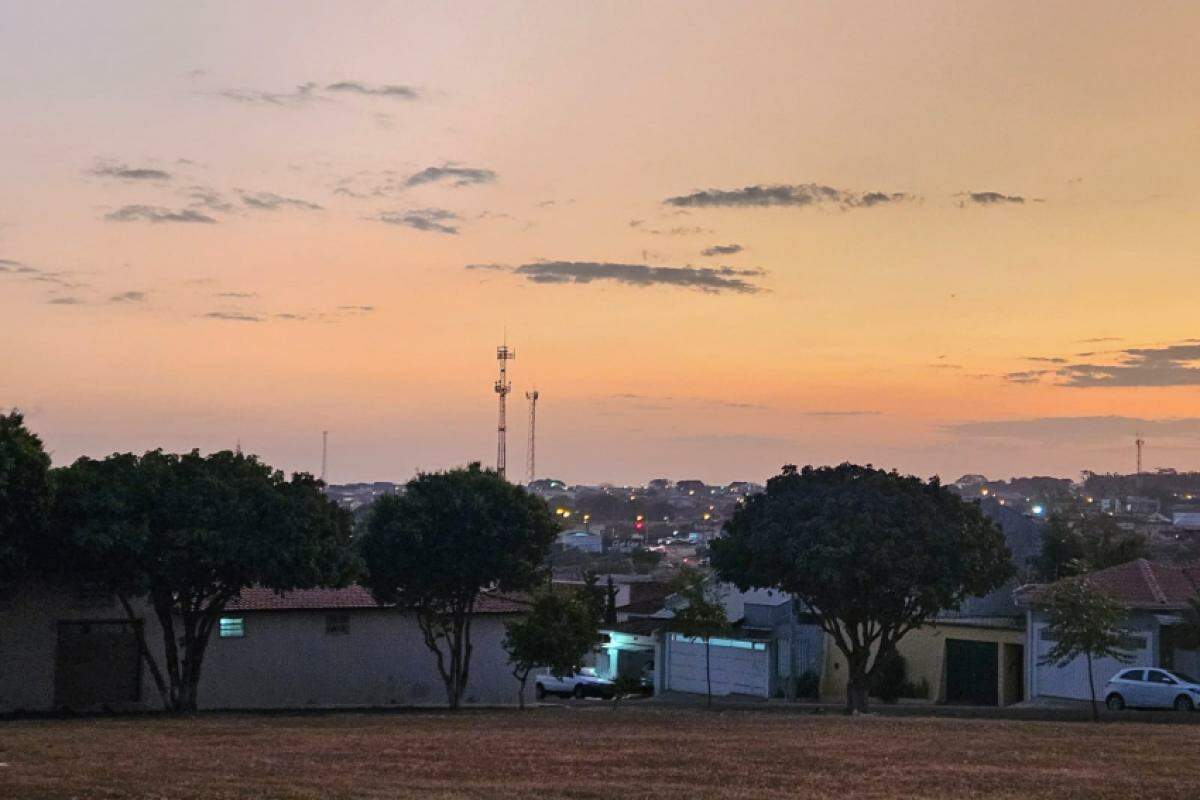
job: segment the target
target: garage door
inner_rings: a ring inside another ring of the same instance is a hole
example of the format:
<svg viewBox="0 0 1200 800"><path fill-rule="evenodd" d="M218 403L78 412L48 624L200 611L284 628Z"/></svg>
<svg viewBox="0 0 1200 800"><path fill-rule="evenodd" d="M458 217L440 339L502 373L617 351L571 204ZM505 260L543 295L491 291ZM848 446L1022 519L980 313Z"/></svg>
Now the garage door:
<svg viewBox="0 0 1200 800"><path fill-rule="evenodd" d="M946 639L946 699L948 703L994 706L998 704L998 643L992 642Z"/></svg>
<svg viewBox="0 0 1200 800"><path fill-rule="evenodd" d="M741 694L764 697L769 697L770 654L766 643L740 640L712 639L710 652L713 695ZM669 638L666 671L666 685L669 690L701 694L706 693L705 646L702 640L690 640L678 635Z"/></svg>
<svg viewBox="0 0 1200 800"><path fill-rule="evenodd" d="M1034 696L1041 696L1085 700L1090 698L1087 676L1087 663L1085 657L1078 657L1064 666L1041 663L1055 644L1043 625L1036 625L1034 632L1037 642L1037 658L1033 680L1031 686ZM1093 661L1093 674L1097 695L1101 696L1105 685L1110 678L1127 665L1109 657ZM1134 664L1152 664L1148 636L1136 635L1131 637L1136 647L1132 654Z"/></svg>
<svg viewBox="0 0 1200 800"><path fill-rule="evenodd" d="M60 708L85 709L134 703L140 699L141 666L137 627L133 623L122 621L63 621L58 624L55 671L55 705Z"/></svg>

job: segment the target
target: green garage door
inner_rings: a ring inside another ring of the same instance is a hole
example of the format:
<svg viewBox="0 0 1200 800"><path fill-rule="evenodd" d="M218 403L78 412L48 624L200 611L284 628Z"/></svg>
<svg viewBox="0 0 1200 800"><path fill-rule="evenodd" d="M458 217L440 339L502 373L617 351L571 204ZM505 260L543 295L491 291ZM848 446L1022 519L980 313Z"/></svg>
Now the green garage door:
<svg viewBox="0 0 1200 800"><path fill-rule="evenodd" d="M998 706L998 643L946 639L946 702L950 703Z"/></svg>

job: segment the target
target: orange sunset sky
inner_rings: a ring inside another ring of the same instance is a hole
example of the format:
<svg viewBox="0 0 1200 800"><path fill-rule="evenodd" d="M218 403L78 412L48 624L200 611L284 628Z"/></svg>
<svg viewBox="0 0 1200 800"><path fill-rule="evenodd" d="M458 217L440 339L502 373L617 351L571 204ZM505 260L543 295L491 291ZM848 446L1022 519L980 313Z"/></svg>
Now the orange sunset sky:
<svg viewBox="0 0 1200 800"><path fill-rule="evenodd" d="M526 389L539 388L539 474L577 482L641 482L651 477L762 480L784 463L866 462L951 480L963 473L1077 475L1080 469L1133 471L1134 433L1145 435L1147 467L1200 468L1200 294L1196 287L1200 208L1200 5L1192 3L669 3L172 3L3 3L0 13L0 406L20 407L59 463L120 450L244 447L283 469L319 470L322 429L330 430L329 480L392 480L495 455L495 348L505 334L517 351L510 404L509 476L524 477Z"/></svg>

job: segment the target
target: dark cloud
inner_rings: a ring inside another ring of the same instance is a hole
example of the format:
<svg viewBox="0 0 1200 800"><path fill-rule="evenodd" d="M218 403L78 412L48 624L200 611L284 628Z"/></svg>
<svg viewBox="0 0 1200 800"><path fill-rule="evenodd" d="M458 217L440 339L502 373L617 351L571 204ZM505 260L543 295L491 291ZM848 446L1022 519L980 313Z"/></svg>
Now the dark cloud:
<svg viewBox="0 0 1200 800"><path fill-rule="evenodd" d="M0 273L36 273L38 270L23 263L12 259L0 259Z"/></svg>
<svg viewBox="0 0 1200 800"><path fill-rule="evenodd" d="M199 185L188 187L184 194L190 201L189 205L193 207L200 207L214 212L229 213L235 210L234 205L226 200L222 194L213 188Z"/></svg>
<svg viewBox="0 0 1200 800"><path fill-rule="evenodd" d="M1200 438L1200 418L1195 417L1157 420L1119 416L1087 416L1083 417L1050 417L963 422L947 425L942 428L955 436L990 439L1015 439L1051 445L1074 444L1098 444L1126 439L1130 441L1138 434L1159 439Z"/></svg>
<svg viewBox="0 0 1200 800"><path fill-rule="evenodd" d="M114 295L109 298L110 302L123 303L134 303L146 301L146 294L141 291L125 291Z"/></svg>
<svg viewBox="0 0 1200 800"><path fill-rule="evenodd" d="M241 193L241 199L244 204L249 207L262 210L275 210L286 207L315 211L323 210L321 206L301 199L284 197L271 192L258 192L254 193Z"/></svg>
<svg viewBox="0 0 1200 800"><path fill-rule="evenodd" d="M136 168L117 163L102 163L89 170L89 174L102 177L113 177L125 180L141 180L162 181L171 180L171 174L163 170L151 168Z"/></svg>
<svg viewBox="0 0 1200 800"><path fill-rule="evenodd" d="M239 312L218 311L214 311L203 314L203 318L216 320L246 322L262 322L263 318L256 315Z"/></svg>
<svg viewBox="0 0 1200 800"><path fill-rule="evenodd" d="M715 245L704 249L701 253L704 256L709 257L721 255L730 255L742 252L744 248L739 244L730 244L728 245Z"/></svg>
<svg viewBox="0 0 1200 800"><path fill-rule="evenodd" d="M488 169L461 167L447 164L440 167L430 166L408 177L405 181L405 185L409 187L443 181L451 181L453 186L458 187L481 184L492 183L497 179L497 174L493 171Z"/></svg>
<svg viewBox="0 0 1200 800"><path fill-rule="evenodd" d="M1151 387L1200 385L1200 343L1190 340L1183 343L1157 347L1121 349L1114 364L1080 363L1067 364L1056 371L1059 385L1082 388L1105 387Z"/></svg>
<svg viewBox="0 0 1200 800"><path fill-rule="evenodd" d="M660 266L599 262L547 261L516 266L512 271L532 282L546 284L588 284L599 281L610 281L626 285L642 287L657 286L674 286L696 289L710 293L729 292L745 294L757 293L765 290L746 279L760 277L765 273L757 269L735 269L728 267L709 268Z"/></svg>
<svg viewBox="0 0 1200 800"><path fill-rule="evenodd" d="M1024 384L1039 383L1045 375L1053 374L1053 370L1027 370L1023 371L1010 372L1002 376L1004 380L1011 383Z"/></svg>
<svg viewBox="0 0 1200 800"><path fill-rule="evenodd" d="M173 210L168 208L137 204L124 206L104 216L106 220L123 222L141 220L153 223L190 223L215 224L216 220L209 216L192 209Z"/></svg>
<svg viewBox="0 0 1200 800"><path fill-rule="evenodd" d="M901 192L888 193L875 191L864 193L853 192L813 183L792 185L782 184L748 186L736 189L709 189L667 198L664 203L677 207L764 207L781 206L800 207L828 203L845 208L868 207L915 200L915 196Z"/></svg>
<svg viewBox="0 0 1200 800"><path fill-rule="evenodd" d="M1059 364L1067 363L1067 359L1059 357L1025 357L1025 360L1032 362Z"/></svg>
<svg viewBox="0 0 1200 800"><path fill-rule="evenodd" d="M968 192L964 194L971 202L982 205L1011 204L1022 204L1027 201L1023 196L1007 195L992 191L985 191L983 192Z"/></svg>
<svg viewBox="0 0 1200 800"><path fill-rule="evenodd" d="M71 296L50 298L46 303L53 305L82 305L85 301L79 298Z"/></svg>
<svg viewBox="0 0 1200 800"><path fill-rule="evenodd" d="M428 231L454 235L459 233L458 226L450 223L459 219L458 214L442 209L428 208L397 212L381 212L374 219L391 225L404 226L423 231Z"/></svg>
<svg viewBox="0 0 1200 800"><path fill-rule="evenodd" d="M370 313L375 311L375 307L371 305L343 305L336 308L340 311L354 313Z"/></svg>
<svg viewBox="0 0 1200 800"><path fill-rule="evenodd" d="M281 106L290 106L301 105L322 99L317 93L318 87L315 83L309 82L298 86L294 91L281 93L250 90L226 90L219 92L220 96L240 103Z"/></svg>
<svg viewBox="0 0 1200 800"><path fill-rule="evenodd" d="M338 93L351 93L369 96L408 100L416 100L420 95L417 90L409 86L389 84L376 86L372 86L356 81L342 81L325 86L326 91Z"/></svg>

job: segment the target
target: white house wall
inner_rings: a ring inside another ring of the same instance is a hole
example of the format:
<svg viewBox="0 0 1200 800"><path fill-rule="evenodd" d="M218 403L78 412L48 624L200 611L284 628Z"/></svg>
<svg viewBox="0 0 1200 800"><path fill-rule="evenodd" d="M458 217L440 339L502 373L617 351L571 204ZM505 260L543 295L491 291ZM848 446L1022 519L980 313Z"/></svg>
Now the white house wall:
<svg viewBox="0 0 1200 800"><path fill-rule="evenodd" d="M1028 663L1028 692L1030 697L1040 697L1089 700L1091 696L1088 686L1086 657L1078 657L1062 667L1041 663L1055 643L1043 640L1043 631L1046 626L1036 613L1029 617L1029 634L1026 650ZM1108 680L1121 669L1132 665L1158 666L1157 630L1151 622L1136 614L1130 617L1130 632L1144 641L1144 646L1131 652L1132 661L1126 663L1110 658L1093 660L1093 678L1097 698L1103 701L1103 690Z"/></svg>
<svg viewBox="0 0 1200 800"><path fill-rule="evenodd" d="M771 651L769 647L762 649L723 646L714 643L710 648L712 693L719 696L738 694L765 697L770 697ZM707 690L704 641L676 640L673 635L667 633L665 645L666 652L664 681L666 690L704 694Z"/></svg>

